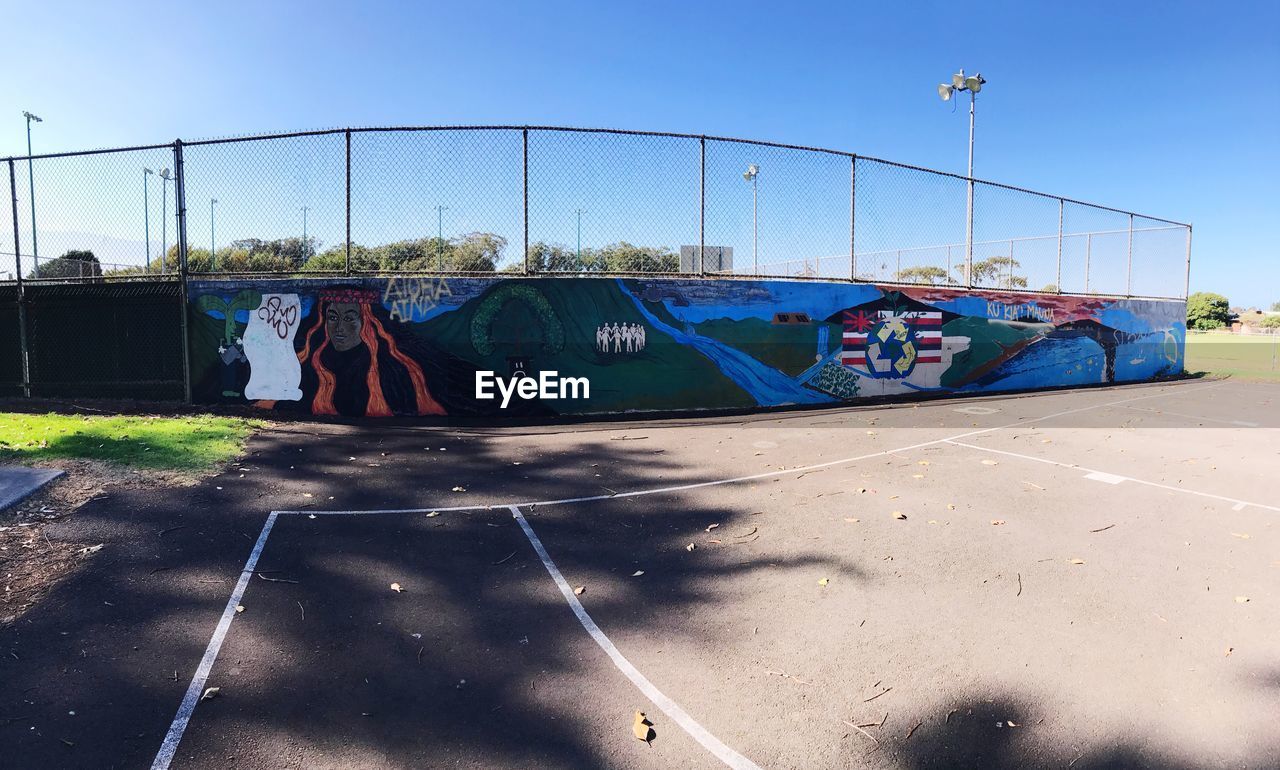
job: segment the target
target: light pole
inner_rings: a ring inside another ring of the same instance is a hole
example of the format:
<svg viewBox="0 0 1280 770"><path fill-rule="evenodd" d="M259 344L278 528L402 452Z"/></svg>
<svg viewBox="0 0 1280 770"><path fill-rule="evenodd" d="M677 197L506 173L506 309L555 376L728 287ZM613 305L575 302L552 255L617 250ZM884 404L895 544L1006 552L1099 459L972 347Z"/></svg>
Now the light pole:
<svg viewBox="0 0 1280 770"><path fill-rule="evenodd" d="M969 91L971 98L969 117L969 144L968 155L966 233L966 283L972 288L973 199L974 195L973 162L974 144L974 124L976 100L976 94L981 91L983 85L987 82L980 73L966 77L962 68L957 74L953 75L951 84L940 84L936 90L943 101L949 101L956 92Z"/></svg>
<svg viewBox="0 0 1280 770"><path fill-rule="evenodd" d="M576 259L579 269L581 269L581 221L583 210L581 209L576 209L577 221L577 238Z"/></svg>
<svg viewBox="0 0 1280 770"><path fill-rule="evenodd" d="M25 110L23 114L26 120L26 125L28 152L29 195L32 225L32 252L35 271L38 273L38 253L34 194L33 171L31 136L31 122L42 122L41 118Z"/></svg>
<svg viewBox="0 0 1280 770"><path fill-rule="evenodd" d="M149 192L148 175L155 175L155 172L148 168L144 167L143 171L144 179L144 220L145 258L146 272L149 272L150 266L149 218Z"/></svg>
<svg viewBox="0 0 1280 770"><path fill-rule="evenodd" d="M162 180L162 239L161 274L167 273L167 183L173 179L168 168L162 168L159 174Z"/></svg>
<svg viewBox="0 0 1280 770"><path fill-rule="evenodd" d="M743 178L752 184L753 194L753 253L754 275L759 275L758 254L758 179L759 165L751 163L743 174Z"/></svg>
<svg viewBox="0 0 1280 770"><path fill-rule="evenodd" d="M442 226L442 212L449 209L441 204L436 206L438 222L437 251L437 269L443 271L443 258L442 251L443 247Z"/></svg>
<svg viewBox="0 0 1280 770"><path fill-rule="evenodd" d="M214 272L216 268L216 252L215 231L214 208L218 201L216 198L211 198L210 207L211 246L210 272Z"/></svg>

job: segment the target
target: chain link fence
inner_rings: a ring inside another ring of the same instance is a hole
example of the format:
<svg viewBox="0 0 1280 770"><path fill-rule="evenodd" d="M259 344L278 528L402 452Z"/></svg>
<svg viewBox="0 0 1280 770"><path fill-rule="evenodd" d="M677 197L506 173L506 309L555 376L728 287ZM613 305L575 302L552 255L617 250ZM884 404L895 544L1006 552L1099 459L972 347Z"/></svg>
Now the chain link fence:
<svg viewBox="0 0 1280 770"><path fill-rule="evenodd" d="M1111 296L1184 297L1190 252L1190 226L1002 185L837 151L713 137L604 130L500 126L494 127L348 129L13 158L6 160L11 199L0 228L0 283L324 274L644 274L827 279Z"/></svg>

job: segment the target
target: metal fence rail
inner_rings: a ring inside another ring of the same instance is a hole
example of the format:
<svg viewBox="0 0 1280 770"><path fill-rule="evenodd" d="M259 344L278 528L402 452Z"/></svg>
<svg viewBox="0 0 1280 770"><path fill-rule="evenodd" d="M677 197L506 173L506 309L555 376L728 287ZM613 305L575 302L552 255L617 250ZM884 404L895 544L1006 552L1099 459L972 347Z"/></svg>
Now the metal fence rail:
<svg viewBox="0 0 1280 770"><path fill-rule="evenodd" d="M554 127L476 126L341 129L6 158L11 200L0 226L0 283L47 283L257 275L436 273L463 274L629 274L805 278L1164 298L1186 297L1191 226L1009 186L843 152L710 136Z"/></svg>

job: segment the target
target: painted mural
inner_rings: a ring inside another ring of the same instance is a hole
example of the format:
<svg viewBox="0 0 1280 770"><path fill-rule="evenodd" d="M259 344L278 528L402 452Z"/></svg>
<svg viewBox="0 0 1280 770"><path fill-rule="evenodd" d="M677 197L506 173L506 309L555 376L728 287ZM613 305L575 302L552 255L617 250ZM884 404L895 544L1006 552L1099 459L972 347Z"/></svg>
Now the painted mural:
<svg viewBox="0 0 1280 770"><path fill-rule="evenodd" d="M195 400L204 403L246 403L270 410L355 417L536 416L663 410L706 410L835 403L875 396L921 393L964 393L1145 380L1182 372L1186 309L1181 301L1133 300L821 282L602 278L392 278L194 282L191 286L192 377ZM517 399L506 404L476 396L476 372L493 372L502 379L552 374L589 380L590 393L562 399Z"/></svg>

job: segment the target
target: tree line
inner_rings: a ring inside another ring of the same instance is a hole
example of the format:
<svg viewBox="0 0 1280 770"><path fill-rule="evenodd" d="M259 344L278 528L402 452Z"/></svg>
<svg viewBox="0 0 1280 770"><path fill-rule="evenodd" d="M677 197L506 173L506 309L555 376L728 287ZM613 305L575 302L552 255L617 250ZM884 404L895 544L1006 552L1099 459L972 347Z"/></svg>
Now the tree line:
<svg viewBox="0 0 1280 770"><path fill-rule="evenodd" d="M679 254L666 247L639 246L624 241L579 250L544 242L530 243L525 262L503 265L502 258L509 241L493 233L478 232L451 239L432 237L404 240L372 247L354 243L350 245L350 268L357 272L467 272L471 273L524 272L526 262L530 272L619 273L629 272L679 273ZM213 253L207 248L188 247L187 262L190 273L280 273L343 272L347 266L347 244L337 244L320 251L321 243L313 237L293 237L273 240L239 239ZM44 261L26 277L30 279L121 276L178 273L180 263L179 248L175 245L149 265L104 269L91 250L70 250L59 257Z"/></svg>

